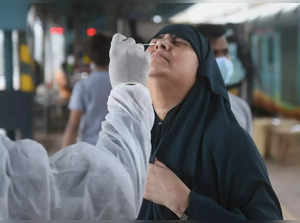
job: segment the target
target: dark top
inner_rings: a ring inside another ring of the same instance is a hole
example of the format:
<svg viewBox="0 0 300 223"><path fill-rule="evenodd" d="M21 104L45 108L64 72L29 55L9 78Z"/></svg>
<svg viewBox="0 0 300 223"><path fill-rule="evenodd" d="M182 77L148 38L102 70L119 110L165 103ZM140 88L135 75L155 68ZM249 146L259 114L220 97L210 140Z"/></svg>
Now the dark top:
<svg viewBox="0 0 300 223"><path fill-rule="evenodd" d="M157 116L152 130L152 153L150 163L156 158L170 168L191 190L188 207L185 213L188 219L225 221L231 222L235 220L243 219L278 220L282 219L282 214L280 204L271 186L264 162L251 138L239 125L231 111L227 93L225 87L208 42L192 27L184 25L170 25L157 34L168 33L174 34L190 42L197 54L199 61L198 77L194 85L185 98L180 104L168 112L164 121L159 120ZM155 219L153 220L178 219L174 213L165 207L144 200L138 219L144 220Z"/></svg>

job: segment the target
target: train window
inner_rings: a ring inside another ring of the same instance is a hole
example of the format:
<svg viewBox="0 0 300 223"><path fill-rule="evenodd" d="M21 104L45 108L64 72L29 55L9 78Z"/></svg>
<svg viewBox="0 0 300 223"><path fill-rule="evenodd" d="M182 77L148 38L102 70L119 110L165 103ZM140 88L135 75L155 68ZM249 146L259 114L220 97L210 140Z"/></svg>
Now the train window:
<svg viewBox="0 0 300 223"><path fill-rule="evenodd" d="M274 45L274 41L273 38L268 38L267 43L268 47L267 45L268 51L268 68L269 72L274 72L274 47L275 49Z"/></svg>
<svg viewBox="0 0 300 223"><path fill-rule="evenodd" d="M280 98L281 90L280 77L281 73L280 68L281 70L280 51L280 37L278 33L274 31L268 32L257 34L252 35L252 53L254 64L256 65L258 72L258 78L256 83L255 81L255 86L259 89L264 91L267 95L277 100L281 99Z"/></svg>
<svg viewBox="0 0 300 223"><path fill-rule="evenodd" d="M297 44L297 31L296 27L286 27L281 30L281 34L282 64L282 73L281 77L282 93L282 98L283 102L288 103L292 105L299 105L298 97L295 96L298 94L298 90L297 71L298 71L297 64L297 52L296 48Z"/></svg>
<svg viewBox="0 0 300 223"><path fill-rule="evenodd" d="M258 45L258 49L259 49L256 56L257 56L257 65L260 70L262 66L262 56L263 58L262 53L262 47L263 41L262 43L262 38L259 38Z"/></svg>

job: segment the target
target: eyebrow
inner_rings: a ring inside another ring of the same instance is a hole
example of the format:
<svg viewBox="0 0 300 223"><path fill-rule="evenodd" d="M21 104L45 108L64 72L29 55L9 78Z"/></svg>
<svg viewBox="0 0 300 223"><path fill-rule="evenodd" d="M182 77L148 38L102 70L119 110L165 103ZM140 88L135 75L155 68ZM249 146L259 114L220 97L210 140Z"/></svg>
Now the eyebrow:
<svg viewBox="0 0 300 223"><path fill-rule="evenodd" d="M165 36L163 35L167 35L165 34L161 34L159 35L153 39L159 38L163 38Z"/></svg>
<svg viewBox="0 0 300 223"><path fill-rule="evenodd" d="M175 40L179 40L185 43L190 46L192 45L187 41L182 38L179 37L174 34L170 34L172 39ZM161 34L154 38L152 39L162 38L167 34L169 33L164 33L166 34Z"/></svg>

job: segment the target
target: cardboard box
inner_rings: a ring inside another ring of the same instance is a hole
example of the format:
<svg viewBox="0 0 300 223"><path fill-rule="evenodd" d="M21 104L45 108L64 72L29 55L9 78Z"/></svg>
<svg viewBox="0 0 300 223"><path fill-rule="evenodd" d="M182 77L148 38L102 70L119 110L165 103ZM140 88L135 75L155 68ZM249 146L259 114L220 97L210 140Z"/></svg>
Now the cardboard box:
<svg viewBox="0 0 300 223"><path fill-rule="evenodd" d="M273 118L257 118L253 120L253 139L262 157L266 158L267 156L268 151L267 147L268 147L269 130L271 127Z"/></svg>
<svg viewBox="0 0 300 223"><path fill-rule="evenodd" d="M300 122L296 122L298 123L285 123L277 126L271 129L270 140L271 144L270 157L273 160L282 164L289 165L300 165Z"/></svg>
<svg viewBox="0 0 300 223"><path fill-rule="evenodd" d="M273 139L275 138L277 137L272 134L278 135L275 129L283 128L290 128L294 125L299 124L299 121L293 119L277 118L257 118L253 120L253 138L259 151L263 158L270 158L271 156L271 151L275 144L277 139Z"/></svg>

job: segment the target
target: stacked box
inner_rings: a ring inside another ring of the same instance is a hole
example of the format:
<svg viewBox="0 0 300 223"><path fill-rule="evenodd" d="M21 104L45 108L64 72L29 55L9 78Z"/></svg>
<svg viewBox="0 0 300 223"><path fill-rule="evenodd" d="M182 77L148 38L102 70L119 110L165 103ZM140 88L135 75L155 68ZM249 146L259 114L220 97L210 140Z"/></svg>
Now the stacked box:
<svg viewBox="0 0 300 223"><path fill-rule="evenodd" d="M282 164L293 165L300 164L300 122L289 120L288 121L284 120L281 124L271 129L270 140L271 144L270 157L273 160Z"/></svg>
<svg viewBox="0 0 300 223"><path fill-rule="evenodd" d="M269 134L269 130L271 127L273 118L257 118L253 120L253 139L262 157L266 158L268 154L268 150L269 142L268 144Z"/></svg>

